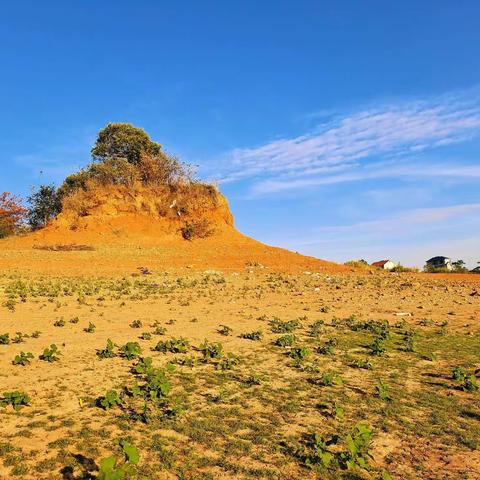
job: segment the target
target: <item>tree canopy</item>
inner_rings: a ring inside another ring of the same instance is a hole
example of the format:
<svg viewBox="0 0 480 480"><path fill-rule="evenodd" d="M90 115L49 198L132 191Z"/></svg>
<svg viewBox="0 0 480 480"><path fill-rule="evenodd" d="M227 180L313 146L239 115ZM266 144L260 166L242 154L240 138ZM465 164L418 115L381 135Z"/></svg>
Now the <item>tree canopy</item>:
<svg viewBox="0 0 480 480"><path fill-rule="evenodd" d="M32 193L28 200L30 207L27 214L28 222L33 229L37 229L45 227L50 220L60 213L61 209L61 201L54 185L41 185L37 191Z"/></svg>
<svg viewBox="0 0 480 480"><path fill-rule="evenodd" d="M91 151L93 160L91 164L82 170L67 177L58 191L58 196L62 198L80 189L86 190L91 182L104 185L110 184L131 186L136 182L153 186L172 186L181 182L188 183L192 178L191 167L181 162L175 157L164 152L159 143L153 141L144 130L127 123L111 123L99 131L95 144Z"/></svg>
<svg viewBox="0 0 480 480"><path fill-rule="evenodd" d="M161 145L151 140L148 134L142 129L127 123L109 123L106 127L100 130L95 144L91 151L94 161L103 161L115 158L125 158L129 163L138 164L143 153L152 156L160 155L161 149Z"/></svg>

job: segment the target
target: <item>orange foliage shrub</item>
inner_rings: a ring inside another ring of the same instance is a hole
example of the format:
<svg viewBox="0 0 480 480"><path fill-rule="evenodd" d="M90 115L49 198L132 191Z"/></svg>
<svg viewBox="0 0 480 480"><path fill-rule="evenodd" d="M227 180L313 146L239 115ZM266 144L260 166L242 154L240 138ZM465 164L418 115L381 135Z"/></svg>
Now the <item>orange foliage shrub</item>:
<svg viewBox="0 0 480 480"><path fill-rule="evenodd" d="M10 194L9 192L4 192L0 194L0 238L2 238L13 234L18 230L22 223L27 212L27 210L22 206L19 198Z"/></svg>

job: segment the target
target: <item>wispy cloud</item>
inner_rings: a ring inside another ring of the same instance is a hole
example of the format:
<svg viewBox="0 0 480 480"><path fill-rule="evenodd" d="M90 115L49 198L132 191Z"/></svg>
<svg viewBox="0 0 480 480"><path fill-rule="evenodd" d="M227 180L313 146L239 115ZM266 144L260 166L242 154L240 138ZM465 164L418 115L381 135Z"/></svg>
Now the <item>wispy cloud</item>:
<svg viewBox="0 0 480 480"><path fill-rule="evenodd" d="M315 175L308 178L289 178L269 179L256 183L252 188L252 194L265 194L287 190L357 181L386 178L401 178L405 179L412 178L419 178L423 177L436 178L446 177L451 178L466 178L471 179L480 178L480 166L472 165L464 165L432 164L420 166L406 163L399 165L394 164L391 162L372 164L364 167L360 166L357 168L348 168L344 166L338 169L344 172L334 175Z"/></svg>
<svg viewBox="0 0 480 480"><path fill-rule="evenodd" d="M278 139L257 147L235 149L227 155L228 169L222 181L236 181L247 178L261 178L261 182L253 188L255 193L269 193L280 190L333 183L394 175L399 164L413 154L469 140L480 134L480 97L476 91L463 92L419 100L386 105L331 119L314 130L296 137ZM380 172L364 167L379 161L383 163L394 158L396 166L382 167ZM405 164L400 174L411 175L415 173L421 175L425 170L421 168L413 169ZM440 171L463 175L467 167L463 171L444 165ZM476 176L479 170L474 170Z"/></svg>
<svg viewBox="0 0 480 480"><path fill-rule="evenodd" d="M339 234L358 233L362 232L371 234L373 232L377 235L381 233L393 234L397 235L399 230L407 233L410 228L420 225L423 227L440 223L444 226L444 222L453 218L470 217L473 213L478 224L480 220L477 216L480 211L480 203L474 203L472 204L461 204L439 207L414 209L396 213L395 215L374 220L355 223L350 225L332 226L323 227L316 229L316 233L331 233L335 235Z"/></svg>

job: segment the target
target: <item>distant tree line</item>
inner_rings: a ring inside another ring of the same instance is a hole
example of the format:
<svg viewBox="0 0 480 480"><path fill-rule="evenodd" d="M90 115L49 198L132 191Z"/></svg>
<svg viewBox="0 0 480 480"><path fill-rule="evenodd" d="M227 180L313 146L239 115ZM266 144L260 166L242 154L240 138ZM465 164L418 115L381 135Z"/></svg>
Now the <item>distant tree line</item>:
<svg viewBox="0 0 480 480"><path fill-rule="evenodd" d="M429 273L468 273L469 271L464 260L460 259L452 262L452 269L442 268L437 267L433 265L427 264L424 267L424 272ZM477 264L480 264L478 261Z"/></svg>
<svg viewBox="0 0 480 480"><path fill-rule="evenodd" d="M459 259L459 260L452 262L452 270L448 270L447 268L439 268L432 265L426 264L423 269L424 272L429 273L467 273L471 271L466 267L466 264L464 260ZM356 260L350 260L344 263L344 265L356 268L372 269L372 267L366 260L362 259L358 259ZM418 272L417 268L406 267L400 264L396 264L398 265L389 271L394 272ZM480 273L480 269L478 270L476 269L471 272ZM480 261L476 263L480 266Z"/></svg>

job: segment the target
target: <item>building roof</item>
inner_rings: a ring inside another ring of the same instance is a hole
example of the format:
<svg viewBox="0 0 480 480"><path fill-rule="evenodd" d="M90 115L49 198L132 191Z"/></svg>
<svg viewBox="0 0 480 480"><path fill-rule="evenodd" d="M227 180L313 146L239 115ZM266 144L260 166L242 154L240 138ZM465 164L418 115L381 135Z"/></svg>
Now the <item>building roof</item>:
<svg viewBox="0 0 480 480"><path fill-rule="evenodd" d="M372 266L381 267L382 267L387 263L389 262L396 263L388 259L384 260L378 261L372 263Z"/></svg>
<svg viewBox="0 0 480 480"><path fill-rule="evenodd" d="M430 258L432 259L427 260L427 263L433 263L444 262L447 260L452 260L448 257L442 256L437 256L435 257Z"/></svg>

